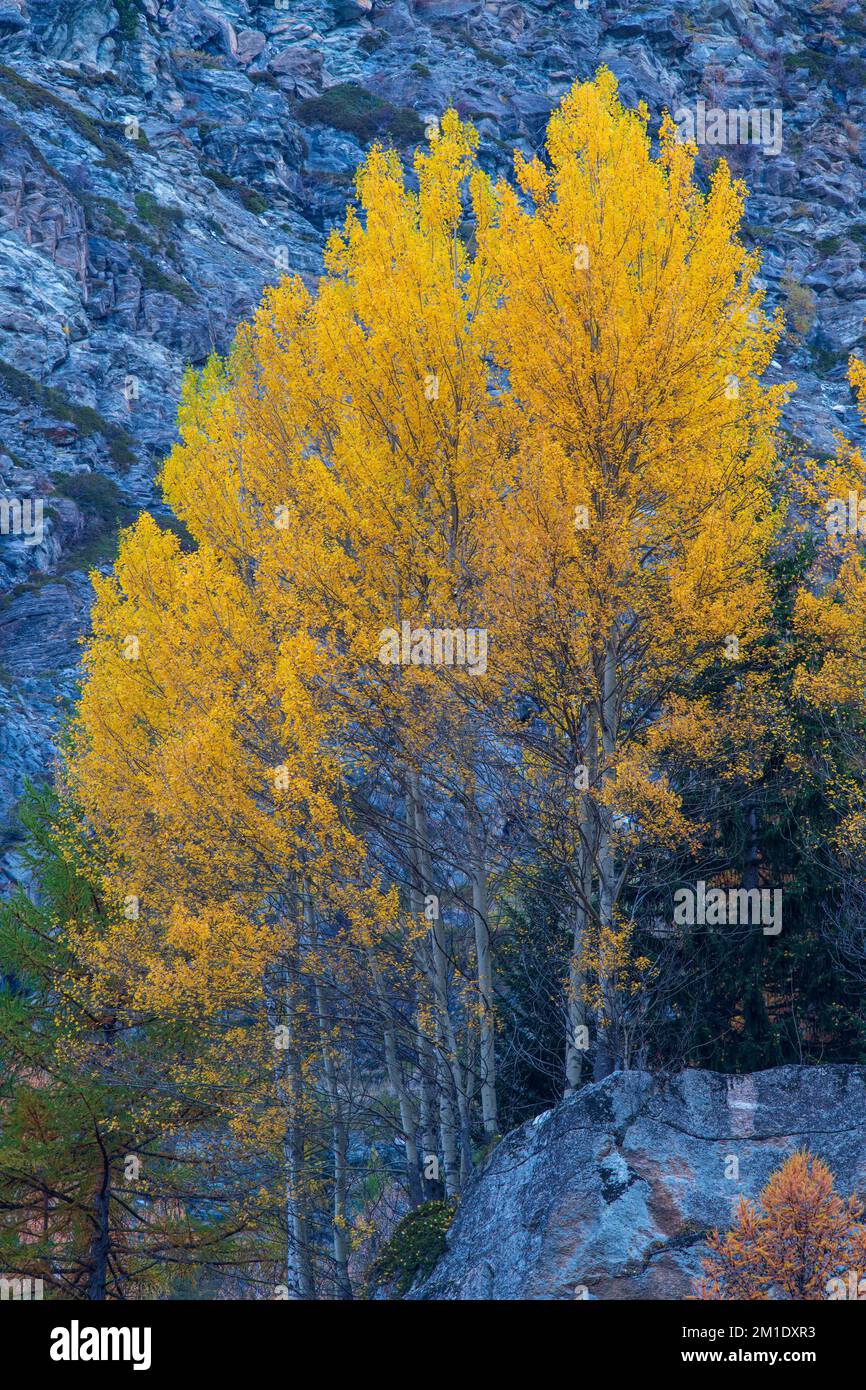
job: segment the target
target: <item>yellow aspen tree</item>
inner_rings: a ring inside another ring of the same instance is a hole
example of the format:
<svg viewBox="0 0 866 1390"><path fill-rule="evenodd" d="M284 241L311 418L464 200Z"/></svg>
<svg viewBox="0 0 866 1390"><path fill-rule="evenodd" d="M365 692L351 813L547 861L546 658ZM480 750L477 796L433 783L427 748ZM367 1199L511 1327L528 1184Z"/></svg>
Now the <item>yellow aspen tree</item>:
<svg viewBox="0 0 866 1390"><path fill-rule="evenodd" d="M181 412L182 443L165 465L166 494L189 527L255 567L257 584L293 641L294 673L340 716L345 758L363 770L389 764L412 825L409 841L421 900L436 894L425 817L417 812L423 783L472 782L472 768L453 757L450 729L466 726L470 689L482 667L448 662L481 627L472 584L474 489L495 448L496 404L488 392L488 342L483 333L483 312L494 291L482 262L471 257L459 235L464 186L473 180L474 133L449 112L429 150L417 157L418 193L407 191L397 157L374 149L357 177L361 217L352 212L328 245L326 276L314 298L297 282L287 281L269 294L250 329L242 332L227 371L215 368L188 386ZM482 1052L480 1089L485 1130L497 1131L491 949L483 839L476 814L472 817L472 905ZM430 926L428 985L446 1111L459 1109L464 1176L469 1157L467 1085L450 1011L443 923L435 918ZM224 519L226 478L234 478L234 506L246 519ZM402 815L392 833L402 838Z"/></svg>
<svg viewBox="0 0 866 1390"><path fill-rule="evenodd" d="M235 559L218 556L207 544L184 556L176 540L145 517L125 537L114 576L99 584L84 692L73 737L74 754L68 774L90 825L101 838L106 888L121 907L115 928L92 942L92 961L108 991L120 971L139 1006L172 1011L179 992L193 987L205 1018L252 1000L263 1002L271 1033L285 1028L288 1040L275 1059L274 1081L283 1112L290 1243L286 1282L299 1298L312 1296L307 1204L301 1170L306 1117L301 1073L306 1063L300 1026L299 959L304 947L301 884L313 861L323 900L375 937L377 919L391 924L393 914L387 899L357 877L363 849L342 822L334 801L340 778L323 745L325 727L299 687L290 692L284 671L278 674L279 635Z"/></svg>
<svg viewBox="0 0 866 1390"><path fill-rule="evenodd" d="M515 157L517 187L502 181L491 191L492 207L479 229L479 248L501 282L492 327L497 359L507 374L508 402L516 433L515 454L503 460L489 497L485 596L497 646L497 662L506 664L544 729L542 755L553 768L577 772L571 1001L566 1063L568 1088L578 1083L581 1062L571 1035L581 1018L578 996L587 936L601 974L594 1044L600 1074L619 1061L612 1027L618 987L603 958L617 955L618 909L634 837L675 839L682 834L676 799L645 755L645 737L669 696L714 663L741 659L765 628L768 595L761 564L777 530L775 427L787 390L760 383L781 327L766 317L753 279L759 263L736 239L746 191L720 160L706 194L693 181L694 147L680 142L666 117L653 156L645 109L623 110L613 76L602 68L595 81L576 85L550 120L547 163Z"/></svg>

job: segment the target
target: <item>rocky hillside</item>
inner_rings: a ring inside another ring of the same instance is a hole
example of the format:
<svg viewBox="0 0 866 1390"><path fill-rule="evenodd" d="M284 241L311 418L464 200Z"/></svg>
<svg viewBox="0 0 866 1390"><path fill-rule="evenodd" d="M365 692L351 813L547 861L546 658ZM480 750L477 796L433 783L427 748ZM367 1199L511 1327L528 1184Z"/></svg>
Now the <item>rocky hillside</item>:
<svg viewBox="0 0 866 1390"><path fill-rule="evenodd" d="M288 269L315 280L325 236L351 196L353 172L365 147L379 137L411 156L430 118L452 104L479 127L486 167L505 172L513 149L538 150L548 113L571 83L605 62L618 74L625 102L645 100L656 122L661 110L757 108L780 115L780 149L753 144L701 148L705 173L724 152L751 188L745 236L764 250L764 273L771 300L785 306L791 328L771 371L800 385L786 420L791 433L826 451L836 427L856 428L844 362L862 339L866 297L866 189L861 138L866 118L866 11L848 0L708 0L692 5L580 0L113 0L0 0L0 497L45 500L42 538L0 535L0 830L6 876L18 875L12 811L25 777L47 773L57 724L74 691L79 638L87 628L90 567L110 561L115 530L143 506L160 507L153 483L159 460L169 446L183 367L229 345L234 327L255 306L264 285Z"/></svg>
<svg viewBox="0 0 866 1390"><path fill-rule="evenodd" d="M796 1149L805 1146L831 1166L839 1192L866 1194L866 1067L783 1067L740 1077L693 1070L671 1078L639 1072L616 1073L514 1131L501 1142L463 1197L448 1237L448 1248L427 1283L408 1296L421 1299L676 1300L689 1297L709 1230L731 1226L732 1206L741 1195L756 1196L772 1172Z"/></svg>

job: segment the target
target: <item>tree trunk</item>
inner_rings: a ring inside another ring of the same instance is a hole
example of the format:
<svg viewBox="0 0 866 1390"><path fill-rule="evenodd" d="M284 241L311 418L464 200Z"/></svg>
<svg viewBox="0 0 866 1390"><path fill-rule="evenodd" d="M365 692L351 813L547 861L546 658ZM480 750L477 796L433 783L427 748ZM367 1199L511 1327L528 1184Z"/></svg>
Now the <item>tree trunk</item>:
<svg viewBox="0 0 866 1390"><path fill-rule="evenodd" d="M584 1044L583 1031L586 1027L586 1010L584 996L585 978L583 968L583 956L587 919L587 903L591 886L591 865L580 863L579 870L582 887L574 907L573 920L572 948L569 964L567 1010L565 1074L566 1078L565 1097L574 1094L581 1083L586 1048Z"/></svg>
<svg viewBox="0 0 866 1390"><path fill-rule="evenodd" d="M616 774L613 765L616 742L615 684L616 676L616 640L613 634L605 643L600 711L603 761L602 786ZM614 931L615 866L611 829L611 814L609 808L603 805L599 809L598 856L599 895L599 928L602 937ZM595 1079L601 1079L619 1066L616 1035L616 981L610 977L602 958L601 963L600 991L602 1003L595 1057Z"/></svg>
<svg viewBox="0 0 866 1390"><path fill-rule="evenodd" d="M440 1195L439 1179L425 1176L428 1159L438 1156L439 1151L436 1136L435 1101L435 1090L436 1066L434 1049L425 1031L423 1021L419 1020L418 1024L419 1040L420 1098L420 1118L422 1145L422 1185L425 1198L429 1200Z"/></svg>
<svg viewBox="0 0 866 1390"><path fill-rule="evenodd" d="M477 817L471 813L470 838L472 858L472 898L475 938L477 978L481 1016L480 1021L480 1067L482 1116L485 1133L492 1138L498 1133L498 1116L496 1082L495 1019L494 1015L491 938L489 922L489 910L483 833Z"/></svg>
<svg viewBox="0 0 866 1390"><path fill-rule="evenodd" d="M469 1125L455 1033L448 1004L447 985L447 954L445 950L441 915L438 911L431 923L430 940L432 963L431 978L436 1020L436 1051L439 1086L440 1129L445 1173L446 1192L448 1196L457 1195L471 1166L471 1142L469 1138ZM410 822L414 831L412 841L416 849L418 878L422 895L436 891L433 879L426 820L420 798L417 773L410 776ZM458 1144L458 1130L452 1098L456 1098L460 1124L459 1133L463 1143Z"/></svg>
<svg viewBox="0 0 866 1390"><path fill-rule="evenodd" d="M283 980L273 978L274 972L265 980L265 995L268 1020L275 1041L279 1026L287 1030L287 1044L286 1048L274 1046L274 1072L276 1093L285 1114L282 1142L286 1217L286 1253L285 1276L287 1296L290 1300L310 1299L314 1296L306 1229L299 1184L303 1161L303 1140L298 1121L295 1088L297 1073L290 1056L296 1049L292 1017L293 1009L286 962L277 969ZM285 1022L281 1022L279 1005L283 1001L286 1012Z"/></svg>
<svg viewBox="0 0 866 1390"><path fill-rule="evenodd" d="M398 1053L396 1031L390 1020L390 1010L381 974L373 952L367 951L368 962L383 1021L383 1033L385 1060L390 1085L398 1101L401 1129L405 1152L407 1181L410 1203L414 1209L423 1199L423 1194L416 1134L417 1126L417 1108L413 1097L404 1079Z"/></svg>
<svg viewBox="0 0 866 1390"><path fill-rule="evenodd" d="M102 1301L106 1299L111 1244L110 1223L111 1182L109 1165L107 1156L103 1149L103 1164L100 1185L96 1195L94 1215L96 1228L88 1254L88 1279L85 1296L88 1301Z"/></svg>
<svg viewBox="0 0 866 1390"><path fill-rule="evenodd" d="M337 1298L351 1301L353 1294L348 1268L349 1250L347 1210L348 1175L348 1126L346 1122L332 1046L333 1025L326 986L318 976L315 981L316 1008L323 1069L331 1116L333 1156L333 1205L332 1238ZM308 938L315 947L317 940L315 909L309 887L304 885L304 920Z"/></svg>
<svg viewBox="0 0 866 1390"><path fill-rule="evenodd" d="M598 770L597 745L597 723L591 710L586 717L585 745L577 745L576 763L585 757L587 787L582 792L580 803L578 845L575 868L576 890L572 922L572 947L569 965L566 1032L565 1071L566 1077L565 1096L573 1095L581 1083L587 1043L580 1032L586 1028L585 978L583 966L584 948L592 895L593 873L592 843L594 832L592 801Z"/></svg>

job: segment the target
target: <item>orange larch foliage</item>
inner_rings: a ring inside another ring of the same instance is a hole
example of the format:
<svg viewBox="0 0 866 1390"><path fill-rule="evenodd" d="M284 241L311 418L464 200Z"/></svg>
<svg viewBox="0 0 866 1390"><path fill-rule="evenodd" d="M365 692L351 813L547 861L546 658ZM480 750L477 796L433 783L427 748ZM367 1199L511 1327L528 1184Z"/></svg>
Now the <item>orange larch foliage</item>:
<svg viewBox="0 0 866 1390"><path fill-rule="evenodd" d="M724 1237L716 1230L708 1240L710 1255L703 1261L704 1273L696 1288L697 1297L704 1300L797 1300L816 1301L834 1297L832 1279L848 1281L851 1270L858 1274L866 1265L866 1227L859 1221L864 1207L855 1195L845 1199L835 1191L832 1171L818 1158L804 1150L796 1152L771 1177L755 1203L741 1197L734 1226Z"/></svg>

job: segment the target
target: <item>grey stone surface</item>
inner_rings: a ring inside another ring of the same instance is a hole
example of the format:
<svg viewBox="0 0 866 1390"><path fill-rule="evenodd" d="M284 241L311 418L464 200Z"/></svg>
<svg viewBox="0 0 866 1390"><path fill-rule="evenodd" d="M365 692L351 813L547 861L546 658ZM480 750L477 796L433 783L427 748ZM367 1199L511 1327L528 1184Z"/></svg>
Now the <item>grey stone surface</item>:
<svg viewBox="0 0 866 1390"><path fill-rule="evenodd" d="M784 1067L739 1077L695 1070L668 1077L638 1072L613 1074L504 1137L466 1191L448 1236L448 1247L429 1280L408 1297L429 1300L687 1299L692 1292L709 1230L730 1227L732 1209L739 1196L756 1197L771 1173L796 1149L806 1147L830 1165L839 1192L866 1195L866 1067L835 1065L811 1067Z"/></svg>

